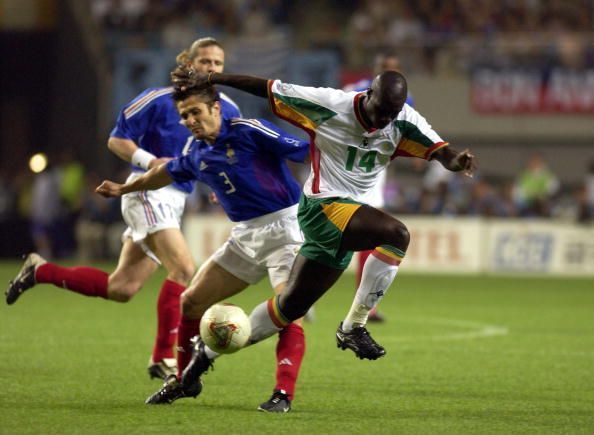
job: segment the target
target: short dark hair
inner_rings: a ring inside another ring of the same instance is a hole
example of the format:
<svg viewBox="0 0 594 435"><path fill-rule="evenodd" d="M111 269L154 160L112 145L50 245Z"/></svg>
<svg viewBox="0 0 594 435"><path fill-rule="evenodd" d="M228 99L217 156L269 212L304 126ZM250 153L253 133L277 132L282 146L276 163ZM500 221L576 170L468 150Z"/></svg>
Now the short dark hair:
<svg viewBox="0 0 594 435"><path fill-rule="evenodd" d="M210 107L215 103L213 102L221 100L218 93L213 86L209 86L201 89L194 87L190 87L182 91L181 89L174 88L174 93L173 91L172 98L176 103L184 100L192 96L198 97L201 101L205 103Z"/></svg>

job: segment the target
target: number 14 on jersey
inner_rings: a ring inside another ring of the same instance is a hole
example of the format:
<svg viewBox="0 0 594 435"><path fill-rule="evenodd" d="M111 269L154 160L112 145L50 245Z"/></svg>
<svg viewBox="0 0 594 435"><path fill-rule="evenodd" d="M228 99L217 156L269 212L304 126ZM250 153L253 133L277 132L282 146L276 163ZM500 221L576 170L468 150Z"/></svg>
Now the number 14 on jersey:
<svg viewBox="0 0 594 435"><path fill-rule="evenodd" d="M370 151L362 151L357 165L365 170L365 172L370 172L375 165L377 153L374 149ZM357 158L359 154L359 148L347 146L348 153L345 167L349 171L353 171L353 167Z"/></svg>

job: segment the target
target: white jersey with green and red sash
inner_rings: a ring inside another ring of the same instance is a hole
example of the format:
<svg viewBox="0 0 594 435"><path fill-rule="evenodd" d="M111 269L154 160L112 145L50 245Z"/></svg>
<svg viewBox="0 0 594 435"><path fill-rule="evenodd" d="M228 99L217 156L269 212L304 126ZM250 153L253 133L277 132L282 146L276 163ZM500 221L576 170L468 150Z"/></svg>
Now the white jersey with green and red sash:
<svg viewBox="0 0 594 435"><path fill-rule="evenodd" d="M365 92L346 92L338 89L308 87L284 83L278 80L270 80L268 84L269 88L269 99L273 112L278 116L307 131L310 137L310 153L312 170L304 186L304 194L309 197L339 197L350 198L358 202L367 203L368 197L382 172L396 156L416 157L428 160L435 151L447 145L416 110L406 104L396 118L383 129L367 129L361 115L361 100Z"/></svg>

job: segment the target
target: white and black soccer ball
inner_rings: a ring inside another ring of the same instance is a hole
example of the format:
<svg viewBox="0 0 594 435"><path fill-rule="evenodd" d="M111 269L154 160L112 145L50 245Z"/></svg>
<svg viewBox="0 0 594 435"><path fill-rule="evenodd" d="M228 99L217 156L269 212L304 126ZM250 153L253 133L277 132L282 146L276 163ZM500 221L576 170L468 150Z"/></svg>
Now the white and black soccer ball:
<svg viewBox="0 0 594 435"><path fill-rule="evenodd" d="M204 314L200 323L200 335L204 343L212 350L218 353L227 354L234 353L243 347L249 340L251 333L251 324L249 318L241 308L232 304L225 303L212 305Z"/></svg>

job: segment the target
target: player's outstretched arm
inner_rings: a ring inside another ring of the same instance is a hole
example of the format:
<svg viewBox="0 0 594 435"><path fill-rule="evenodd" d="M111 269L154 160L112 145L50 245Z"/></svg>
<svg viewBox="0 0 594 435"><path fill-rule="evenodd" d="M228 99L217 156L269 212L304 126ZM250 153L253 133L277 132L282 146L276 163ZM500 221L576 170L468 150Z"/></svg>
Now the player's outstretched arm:
<svg viewBox="0 0 594 435"><path fill-rule="evenodd" d="M252 94L264 98L268 98L268 79L252 76L221 73L214 73L204 74L196 72L194 69L186 66L178 66L171 74L171 79L174 86L179 89L184 90L191 87L205 88L211 85L223 85L232 87Z"/></svg>
<svg viewBox="0 0 594 435"><path fill-rule="evenodd" d="M150 169L168 161L172 158L166 157L158 158L150 153L138 147L135 142L129 139L110 137L108 141L108 149L111 151L123 160L131 163L134 165L144 169Z"/></svg>
<svg viewBox="0 0 594 435"><path fill-rule="evenodd" d="M95 190L96 192L105 197L117 197L131 192L149 190L156 190L172 183L173 181L166 169L166 164L162 164L144 173L139 177L130 182L123 184L116 183L108 180L103 181Z"/></svg>
<svg viewBox="0 0 594 435"><path fill-rule="evenodd" d="M458 152L448 146L446 146L436 151L431 158L440 162L448 170L456 172L463 171L465 175L472 177L477 167L477 161L475 156L468 149Z"/></svg>

